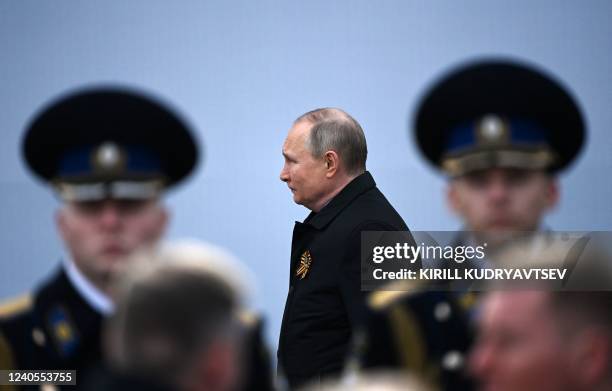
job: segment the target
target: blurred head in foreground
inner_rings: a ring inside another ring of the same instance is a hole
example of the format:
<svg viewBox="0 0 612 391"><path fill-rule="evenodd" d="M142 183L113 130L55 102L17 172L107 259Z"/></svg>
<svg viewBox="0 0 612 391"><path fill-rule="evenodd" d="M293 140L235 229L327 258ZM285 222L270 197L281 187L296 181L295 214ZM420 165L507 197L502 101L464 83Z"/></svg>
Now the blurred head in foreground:
<svg viewBox="0 0 612 391"><path fill-rule="evenodd" d="M479 381L482 390L515 390L528 391L565 390L569 391L588 390L592 391L612 389L612 294L609 270L602 269L600 262L582 258L577 266L581 268L582 288L587 290L586 282L590 275L600 288L608 290L572 291L563 286L522 281L516 290L506 285L486 294L479 319L479 331L477 341L471 355L470 370ZM547 254L543 252L538 264L534 263L531 267L543 267ZM609 280L606 286L601 285L604 277Z"/></svg>
<svg viewBox="0 0 612 391"><path fill-rule="evenodd" d="M392 372L375 372L366 374L360 374L353 377L349 377L339 380L333 380L325 382L321 384L313 384L302 389L299 391L436 391L436 389L430 387L416 377Z"/></svg>
<svg viewBox="0 0 612 391"><path fill-rule="evenodd" d="M178 390L231 390L238 386L241 376L241 344L243 331L237 318L244 284L240 279L241 271L236 269L226 255L217 249L191 243L162 246L158 251L137 254L127 268L125 275L114 291L118 306L117 313L107 327L108 352L111 366L120 373Z"/></svg>

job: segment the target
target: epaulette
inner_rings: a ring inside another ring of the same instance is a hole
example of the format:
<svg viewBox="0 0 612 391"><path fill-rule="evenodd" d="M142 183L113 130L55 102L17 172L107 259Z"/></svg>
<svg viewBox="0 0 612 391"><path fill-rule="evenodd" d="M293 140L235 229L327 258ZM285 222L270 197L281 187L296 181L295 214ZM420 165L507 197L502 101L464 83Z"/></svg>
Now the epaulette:
<svg viewBox="0 0 612 391"><path fill-rule="evenodd" d="M33 302L32 295L28 293L21 296L15 298L9 299L0 304L0 318L5 318L10 317L29 310L32 306Z"/></svg>
<svg viewBox="0 0 612 391"><path fill-rule="evenodd" d="M390 283L386 285L380 290L375 291L369 294L367 298L367 302L370 308L376 310L380 310L389 306L401 298L411 295L424 289L425 285L422 281L416 280L402 280Z"/></svg>

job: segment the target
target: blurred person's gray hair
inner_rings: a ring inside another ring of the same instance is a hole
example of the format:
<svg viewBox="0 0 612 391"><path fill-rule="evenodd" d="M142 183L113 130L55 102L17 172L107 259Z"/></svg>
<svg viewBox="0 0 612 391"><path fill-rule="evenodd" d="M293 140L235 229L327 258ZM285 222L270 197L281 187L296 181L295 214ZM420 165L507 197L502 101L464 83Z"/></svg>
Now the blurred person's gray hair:
<svg viewBox="0 0 612 391"><path fill-rule="evenodd" d="M374 371L372 372L361 372L335 379L328 379L321 382L314 382L299 390L301 391L439 391L439 389L429 384L423 379L412 373L408 374L397 371Z"/></svg>
<svg viewBox="0 0 612 391"><path fill-rule="evenodd" d="M166 244L154 249L135 254L127 265L113 292L118 308L107 329L107 341L111 364L124 372L155 379L166 384L177 384L191 369L196 359L215 341L223 341L239 347L242 331L238 318L242 296L242 283L231 256L218 248L192 242Z"/></svg>

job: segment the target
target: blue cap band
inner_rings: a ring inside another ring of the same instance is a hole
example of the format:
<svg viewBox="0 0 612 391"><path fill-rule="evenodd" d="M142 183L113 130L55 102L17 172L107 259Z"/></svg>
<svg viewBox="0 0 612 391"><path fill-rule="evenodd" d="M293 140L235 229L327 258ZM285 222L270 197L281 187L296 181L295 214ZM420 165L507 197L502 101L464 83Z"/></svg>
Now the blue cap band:
<svg viewBox="0 0 612 391"><path fill-rule="evenodd" d="M57 177L69 177L78 176L85 177L89 175L94 176L100 172L100 168L96 166L94 155L100 146L94 146L90 145L70 150L60 158L57 173ZM157 155L145 147L135 146L120 146L122 162L121 169L118 174L123 175L137 174L138 175L150 175L159 174L161 170L160 160Z"/></svg>
<svg viewBox="0 0 612 391"><path fill-rule="evenodd" d="M522 147L534 147L548 144L546 136L547 132L532 121L520 119L510 119L505 121L509 133L504 146L513 147L511 146ZM446 144L445 153L450 154L463 150L474 148L479 145L476 128L478 121L469 121L461 124L450 131Z"/></svg>

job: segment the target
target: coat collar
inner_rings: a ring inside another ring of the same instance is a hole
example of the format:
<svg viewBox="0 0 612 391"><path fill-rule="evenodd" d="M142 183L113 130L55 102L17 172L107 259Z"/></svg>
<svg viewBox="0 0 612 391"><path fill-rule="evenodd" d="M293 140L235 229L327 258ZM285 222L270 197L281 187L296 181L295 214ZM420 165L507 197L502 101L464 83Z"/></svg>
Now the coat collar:
<svg viewBox="0 0 612 391"><path fill-rule="evenodd" d="M105 316L111 315L114 311L114 305L109 296L96 287L93 283L89 281L77 267L72 258L66 255L62 264L63 271L71 285L88 304L99 313Z"/></svg>
<svg viewBox="0 0 612 391"><path fill-rule="evenodd" d="M376 184L370 173L367 171L355 178L340 191L322 210L317 213L312 212L303 222L319 230L323 229L327 225L344 209L357 197L367 191L375 188Z"/></svg>

